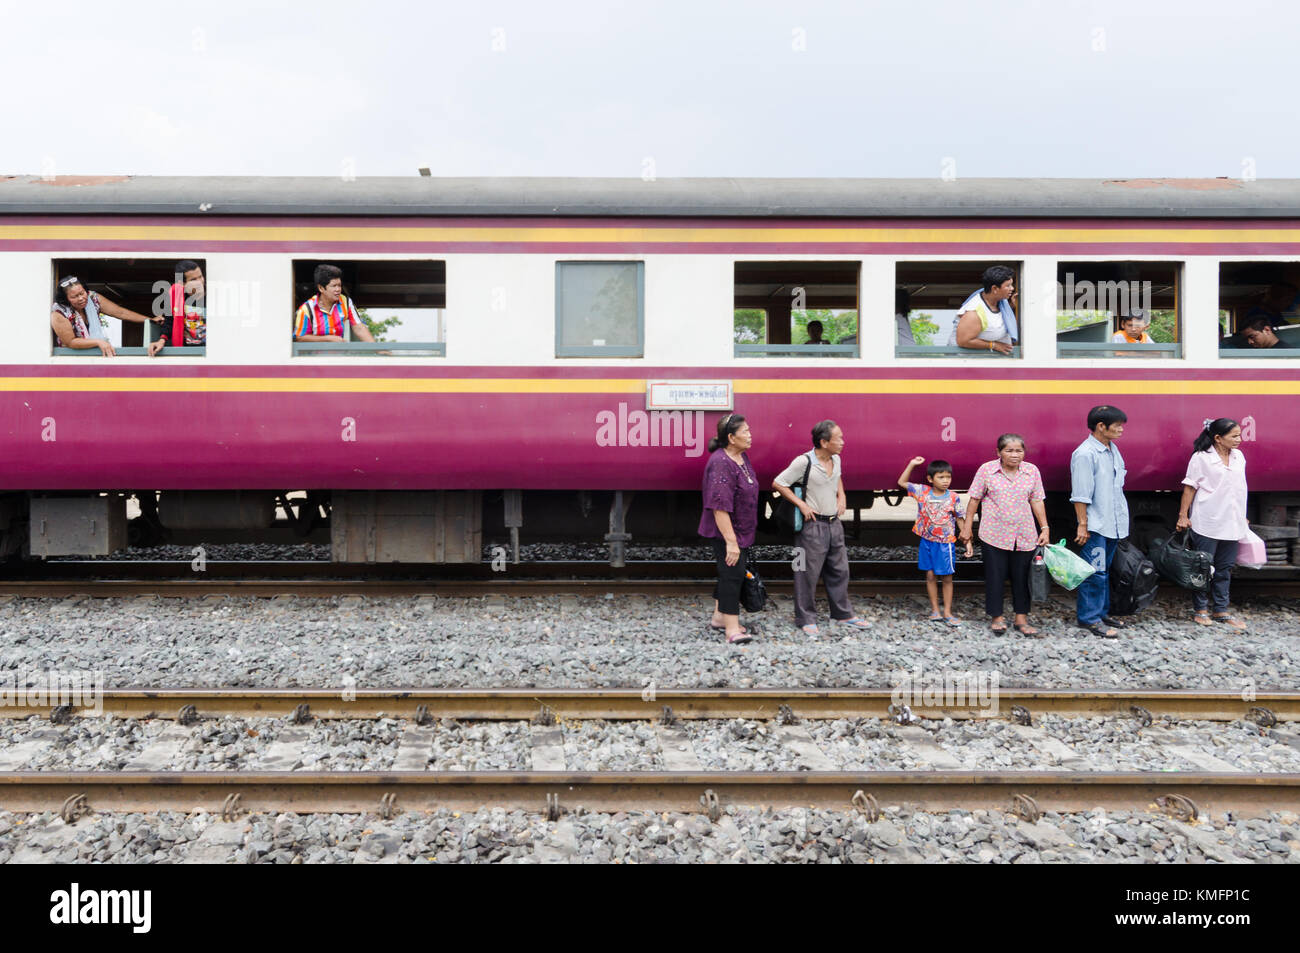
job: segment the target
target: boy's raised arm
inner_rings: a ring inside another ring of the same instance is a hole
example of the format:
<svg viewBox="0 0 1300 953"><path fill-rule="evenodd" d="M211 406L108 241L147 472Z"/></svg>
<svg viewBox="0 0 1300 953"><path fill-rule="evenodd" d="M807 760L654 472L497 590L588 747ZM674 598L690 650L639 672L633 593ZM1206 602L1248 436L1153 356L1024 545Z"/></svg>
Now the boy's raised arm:
<svg viewBox="0 0 1300 953"><path fill-rule="evenodd" d="M906 490L910 481L909 478L913 469L925 462L925 458L921 456L916 456L910 461L902 472L897 482L898 486Z"/></svg>

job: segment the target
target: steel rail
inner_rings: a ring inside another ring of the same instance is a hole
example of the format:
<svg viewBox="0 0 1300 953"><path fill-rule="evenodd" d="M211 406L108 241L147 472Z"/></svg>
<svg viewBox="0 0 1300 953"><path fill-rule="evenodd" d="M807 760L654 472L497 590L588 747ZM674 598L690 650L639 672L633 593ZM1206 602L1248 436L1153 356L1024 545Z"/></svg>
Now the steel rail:
<svg viewBox="0 0 1300 953"><path fill-rule="evenodd" d="M1181 812L1186 818L1191 804L1201 817L1225 812L1253 818L1277 811L1300 811L1300 774L901 771L875 772L402 772L100 772L24 772L0 774L0 809L19 812L64 811L67 817L94 811L205 811L231 818L243 812L372 813L385 816L395 811L474 810L497 807L534 812L561 811L717 811L732 805L783 809L805 807L846 811L898 805L926 811L948 811L956 808L1019 811L1072 813L1094 809ZM1016 807L1018 794L1030 798Z"/></svg>
<svg viewBox="0 0 1300 953"><path fill-rule="evenodd" d="M656 720L669 708L674 719L775 719L786 706L795 717L816 720L847 718L888 718L894 701L906 702L915 716L930 719L1015 718L1019 707L1032 719L1048 713L1064 717L1144 717L1215 721L1300 722L1300 692L1256 692L1244 699L1241 691L1127 690L1088 691L998 687L996 695L927 697L924 682L916 685L917 698L896 697L895 689L815 688L700 689L682 688L401 688L379 689L138 688L102 690L98 712L90 688L67 713L142 718L286 717L307 705L301 716L328 719L396 719L529 720L546 710L558 720ZM21 692L0 689L0 718L48 717L64 699L30 695L34 688ZM179 715L189 705L194 712Z"/></svg>

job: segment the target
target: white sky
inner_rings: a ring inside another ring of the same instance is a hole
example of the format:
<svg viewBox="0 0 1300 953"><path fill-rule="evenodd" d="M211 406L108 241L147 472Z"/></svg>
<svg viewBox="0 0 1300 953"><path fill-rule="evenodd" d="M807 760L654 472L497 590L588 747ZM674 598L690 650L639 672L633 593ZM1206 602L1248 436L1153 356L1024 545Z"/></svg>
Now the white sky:
<svg viewBox="0 0 1300 953"><path fill-rule="evenodd" d="M6 87L0 110L0 173L336 175L350 159L357 175L412 175L425 164L437 175L641 176L650 158L656 176L938 176L945 156L954 159L957 176L1240 176L1247 161L1259 177L1300 177L1300 139L1294 77L1300 4L1236 2L978 2L942 0L913 4L694 0L690 2L424 3L65 3L0 0L0 64Z"/></svg>

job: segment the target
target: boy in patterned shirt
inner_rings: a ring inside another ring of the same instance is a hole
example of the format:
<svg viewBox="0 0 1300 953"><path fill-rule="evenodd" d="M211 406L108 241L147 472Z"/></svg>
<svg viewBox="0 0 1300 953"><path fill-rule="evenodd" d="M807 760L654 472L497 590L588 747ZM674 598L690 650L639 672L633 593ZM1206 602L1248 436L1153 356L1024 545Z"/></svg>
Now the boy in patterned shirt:
<svg viewBox="0 0 1300 953"><path fill-rule="evenodd" d="M955 545L957 538L957 518L965 518L965 508L957 493L950 489L953 477L951 464L943 460L932 460L927 469L927 486L908 482L912 470L925 462L925 457L917 456L912 459L899 477L898 485L917 501L918 515L912 531L920 538L917 568L926 572L926 586L932 609L930 621L944 621L951 626L958 626L961 621L952 615L953 577L955 570ZM942 580L943 610L941 614L938 597L939 580ZM973 555L973 543L967 542L964 555L969 558Z"/></svg>

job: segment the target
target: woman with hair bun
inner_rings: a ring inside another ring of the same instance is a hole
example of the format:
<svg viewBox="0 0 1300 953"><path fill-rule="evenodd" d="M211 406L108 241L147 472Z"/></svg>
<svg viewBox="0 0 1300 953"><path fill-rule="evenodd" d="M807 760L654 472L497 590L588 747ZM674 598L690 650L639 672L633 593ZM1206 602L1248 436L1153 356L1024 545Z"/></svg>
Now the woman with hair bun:
<svg viewBox="0 0 1300 953"><path fill-rule="evenodd" d="M1239 541L1245 537L1249 528L1246 517L1247 488L1245 458L1238 448L1242 438L1240 425L1234 419L1224 417L1204 420L1202 432L1195 439L1183 486L1177 530L1190 529L1190 543L1195 549L1211 554L1214 568L1210 591L1193 591L1194 622L1205 627L1219 621L1237 630L1246 630L1245 623L1231 615L1228 608L1231 572L1235 565Z"/></svg>
<svg viewBox="0 0 1300 953"><path fill-rule="evenodd" d="M718 581L714 591L715 605L710 625L713 630L725 632L727 643L734 644L750 642L757 628L752 622L743 627L739 620L739 598L746 571L747 551L754 541L756 533L759 485L756 473L746 453L752 444L750 428L744 417L735 413L726 415L719 421L716 437L709 439L710 452L703 480L703 512L698 530L699 534L711 540L717 568Z"/></svg>

